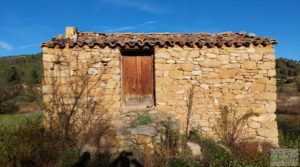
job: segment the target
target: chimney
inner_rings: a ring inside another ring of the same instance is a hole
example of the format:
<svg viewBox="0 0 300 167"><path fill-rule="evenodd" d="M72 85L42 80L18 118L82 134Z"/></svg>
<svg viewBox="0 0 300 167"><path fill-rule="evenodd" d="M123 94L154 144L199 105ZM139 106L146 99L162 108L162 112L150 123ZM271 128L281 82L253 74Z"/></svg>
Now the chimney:
<svg viewBox="0 0 300 167"><path fill-rule="evenodd" d="M75 27L66 27L66 31L65 36L67 38L71 38L77 35L77 28Z"/></svg>

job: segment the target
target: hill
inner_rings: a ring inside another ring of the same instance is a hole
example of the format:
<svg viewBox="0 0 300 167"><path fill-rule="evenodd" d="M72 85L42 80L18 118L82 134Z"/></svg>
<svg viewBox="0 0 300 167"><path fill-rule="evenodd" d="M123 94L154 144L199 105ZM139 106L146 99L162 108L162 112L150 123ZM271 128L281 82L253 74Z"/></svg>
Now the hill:
<svg viewBox="0 0 300 167"><path fill-rule="evenodd" d="M4 57L0 57L0 85L3 86L9 85L24 84L39 84L41 83L42 73L42 56L41 52L36 54L28 55L23 55Z"/></svg>
<svg viewBox="0 0 300 167"><path fill-rule="evenodd" d="M0 113L7 113L23 111L25 112L28 111L39 110L39 108L35 102L37 95L32 91L31 86L37 87L41 83L42 77L42 56L41 52L36 54L28 55L24 55L5 57L0 57Z"/></svg>

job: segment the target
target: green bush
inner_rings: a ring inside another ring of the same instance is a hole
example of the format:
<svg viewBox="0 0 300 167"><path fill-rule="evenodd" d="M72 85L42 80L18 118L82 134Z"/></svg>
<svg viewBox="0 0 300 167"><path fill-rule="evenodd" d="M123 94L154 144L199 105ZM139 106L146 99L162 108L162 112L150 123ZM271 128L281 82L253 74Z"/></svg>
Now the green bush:
<svg viewBox="0 0 300 167"><path fill-rule="evenodd" d="M146 125L152 123L152 120L150 116L147 112L143 112L145 113L138 114L136 118L133 122L133 124L137 126L140 125Z"/></svg>
<svg viewBox="0 0 300 167"><path fill-rule="evenodd" d="M296 86L299 93L300 91L300 75L296 80Z"/></svg>
<svg viewBox="0 0 300 167"><path fill-rule="evenodd" d="M299 126L283 125L279 125L279 143L281 147L290 148L296 148L296 149L300 147L300 128Z"/></svg>
<svg viewBox="0 0 300 167"><path fill-rule="evenodd" d="M187 162L188 166L206 167L209 166L227 166L234 167L247 166L258 167L265 166L269 166L269 158L268 154L253 153L251 154L247 153L243 150L232 149L230 152L226 149L220 144L209 138L203 137L201 127L196 127L198 128L193 128L192 127L190 140L200 145L203 156L204 157L200 160L202 161Z"/></svg>
<svg viewBox="0 0 300 167"><path fill-rule="evenodd" d="M76 160L79 155L78 149L71 144L60 136L54 133L45 130L42 124L42 117L38 117L37 119L27 119L19 124L10 124L0 127L0 162L3 166L7 166L20 165L20 163L29 161L33 163L37 166L70 166Z"/></svg>
<svg viewBox="0 0 300 167"><path fill-rule="evenodd" d="M14 99L19 96L22 88L23 87L14 85L12 86L4 86L0 87L0 114L7 113L11 113L16 112L18 111L18 107L15 102Z"/></svg>

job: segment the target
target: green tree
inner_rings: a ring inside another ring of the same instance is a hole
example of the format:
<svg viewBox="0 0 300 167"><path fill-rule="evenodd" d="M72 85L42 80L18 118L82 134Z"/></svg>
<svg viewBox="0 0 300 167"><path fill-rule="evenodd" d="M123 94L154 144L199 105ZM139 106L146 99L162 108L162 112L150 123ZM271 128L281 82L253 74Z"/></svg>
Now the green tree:
<svg viewBox="0 0 300 167"><path fill-rule="evenodd" d="M27 84L37 84L41 83L40 79L41 77L37 70L35 68L31 68L31 69L27 74L25 79L24 79Z"/></svg>
<svg viewBox="0 0 300 167"><path fill-rule="evenodd" d="M20 75L16 68L13 66L11 66L11 67L7 69L6 74L6 79L7 83L12 84L19 84L20 82Z"/></svg>

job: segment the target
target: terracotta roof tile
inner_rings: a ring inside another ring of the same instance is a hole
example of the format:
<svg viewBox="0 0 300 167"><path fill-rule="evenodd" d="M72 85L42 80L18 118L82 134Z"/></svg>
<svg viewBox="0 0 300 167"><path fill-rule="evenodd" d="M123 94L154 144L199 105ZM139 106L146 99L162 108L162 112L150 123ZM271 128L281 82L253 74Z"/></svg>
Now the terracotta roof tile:
<svg viewBox="0 0 300 167"><path fill-rule="evenodd" d="M260 45L264 46L277 44L276 40L265 37L256 37L255 34L249 34L241 32L239 33L234 33L230 32L214 34L200 33L187 34L171 33L113 33L109 34L89 32L79 32L75 35L67 38L63 35L59 35L54 37L51 41L43 43L41 46L51 48L55 47L64 48L67 44L70 48L77 46L82 47L85 45L92 47L96 46L103 47L107 46L113 48L117 47L120 48L132 48L155 47L171 47L175 45L183 46L196 47L201 47L205 46L212 47L216 46L217 47L228 46L226 47L234 46L238 47L243 46L249 46L252 44L256 46Z"/></svg>

